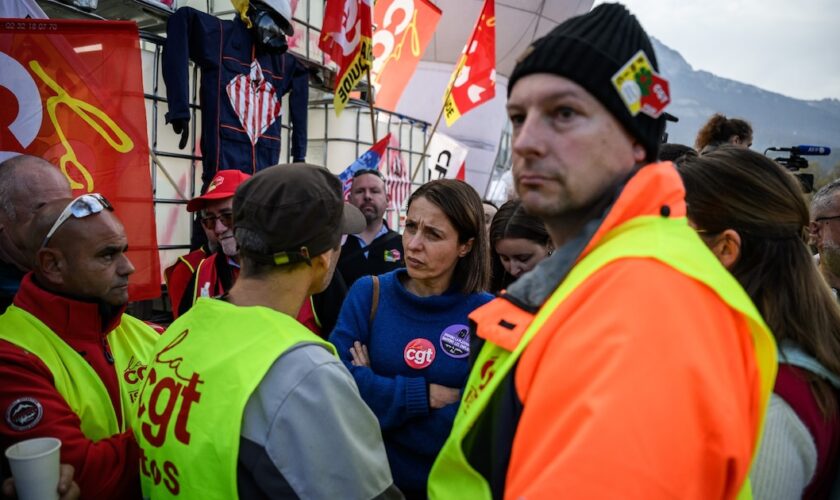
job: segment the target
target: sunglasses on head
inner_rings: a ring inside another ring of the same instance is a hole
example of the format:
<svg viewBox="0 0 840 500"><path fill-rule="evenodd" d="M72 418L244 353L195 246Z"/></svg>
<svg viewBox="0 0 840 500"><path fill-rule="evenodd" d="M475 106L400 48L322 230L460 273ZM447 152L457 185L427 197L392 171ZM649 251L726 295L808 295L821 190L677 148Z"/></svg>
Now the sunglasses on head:
<svg viewBox="0 0 840 500"><path fill-rule="evenodd" d="M104 210L114 210L109 201L102 195L98 193L91 193L79 196L70 202L61 213L48 232L40 247L45 248L60 226L71 217L81 219L101 212Z"/></svg>
<svg viewBox="0 0 840 500"><path fill-rule="evenodd" d="M230 212L224 212L217 215L207 215L201 218L201 222L204 227L209 230L214 230L217 220L222 222L222 224L228 228L233 228L233 214Z"/></svg>
<svg viewBox="0 0 840 500"><path fill-rule="evenodd" d="M367 174L371 174L375 175L384 181L385 181L384 175L377 169L369 169L361 169L356 171L353 176L354 179L362 175Z"/></svg>

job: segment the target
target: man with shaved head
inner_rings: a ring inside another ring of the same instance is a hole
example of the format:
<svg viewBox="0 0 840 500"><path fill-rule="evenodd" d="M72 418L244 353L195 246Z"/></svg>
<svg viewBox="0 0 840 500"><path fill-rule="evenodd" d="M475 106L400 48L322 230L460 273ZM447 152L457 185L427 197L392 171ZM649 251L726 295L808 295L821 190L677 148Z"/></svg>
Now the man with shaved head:
<svg viewBox="0 0 840 500"><path fill-rule="evenodd" d="M35 210L49 201L72 196L69 182L57 167L38 157L27 155L20 155L0 162L0 314L10 304L24 274L32 268L31 256L27 256L23 249L27 227Z"/></svg>
<svg viewBox="0 0 840 500"><path fill-rule="evenodd" d="M142 322L124 313L128 298L128 278L135 270L126 255L127 243L124 229L108 201L96 192L72 199L63 198L45 203L28 221L23 254L33 256L32 271L24 276L13 303L0 318L0 409L5 418L0 423L0 449L25 439L48 436L62 439L61 462L71 464L76 470L75 480L86 498L138 498L140 494L138 472L139 462L138 447L131 431L135 402L145 371L145 364L157 334Z"/></svg>

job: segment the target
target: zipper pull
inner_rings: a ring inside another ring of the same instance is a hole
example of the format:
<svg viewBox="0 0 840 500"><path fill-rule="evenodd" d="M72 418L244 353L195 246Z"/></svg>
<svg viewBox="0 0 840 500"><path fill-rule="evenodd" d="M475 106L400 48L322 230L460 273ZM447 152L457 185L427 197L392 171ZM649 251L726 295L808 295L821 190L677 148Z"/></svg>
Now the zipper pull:
<svg viewBox="0 0 840 500"><path fill-rule="evenodd" d="M110 348L105 338L106 337L102 337L102 344L103 352L108 363L112 365L114 364L114 359L110 351Z"/></svg>

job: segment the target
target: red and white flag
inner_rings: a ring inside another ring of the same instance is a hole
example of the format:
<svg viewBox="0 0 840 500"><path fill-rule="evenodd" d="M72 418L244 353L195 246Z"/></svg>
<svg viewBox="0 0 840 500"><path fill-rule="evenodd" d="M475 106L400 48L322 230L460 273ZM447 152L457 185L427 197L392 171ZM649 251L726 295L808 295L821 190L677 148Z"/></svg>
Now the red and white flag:
<svg viewBox="0 0 840 500"><path fill-rule="evenodd" d="M22 153L37 156L57 165L68 180L74 196L98 191L110 200L125 229L130 246L127 255L137 270L128 280L131 300L151 299L161 295L161 280L151 179L140 45L137 25L133 22L63 19L16 19L0 23L0 121L0 135L0 160Z"/></svg>
<svg viewBox="0 0 840 500"><path fill-rule="evenodd" d="M429 0L377 0L374 9L374 21L377 28L372 38L374 58L372 67L373 85L376 92L376 107L395 111L401 95L412 76L427 46L431 40L441 16L441 10Z"/></svg>
<svg viewBox="0 0 840 500"><path fill-rule="evenodd" d="M320 49L338 66L339 70L336 78L334 104L338 116L349 100L352 91L372 65L372 0L327 0L325 7L322 28L322 34L318 44Z"/></svg>
<svg viewBox="0 0 840 500"><path fill-rule="evenodd" d="M495 60L495 17L494 0L486 0L470 38L465 46L458 64L450 80L445 99L444 109L447 126L450 126L466 112L491 99L495 96Z"/></svg>
<svg viewBox="0 0 840 500"><path fill-rule="evenodd" d="M232 106L252 144L255 145L265 130L275 122L281 111L281 102L277 97L275 88L265 79L259 62L255 59L251 64L249 75L238 75L229 82L226 88Z"/></svg>
<svg viewBox="0 0 840 500"><path fill-rule="evenodd" d="M404 205L411 193L411 183L408 165L404 160L400 151L400 143L397 135L391 135L386 156L387 165L386 186L391 199L391 203L392 209L399 213L404 207Z"/></svg>

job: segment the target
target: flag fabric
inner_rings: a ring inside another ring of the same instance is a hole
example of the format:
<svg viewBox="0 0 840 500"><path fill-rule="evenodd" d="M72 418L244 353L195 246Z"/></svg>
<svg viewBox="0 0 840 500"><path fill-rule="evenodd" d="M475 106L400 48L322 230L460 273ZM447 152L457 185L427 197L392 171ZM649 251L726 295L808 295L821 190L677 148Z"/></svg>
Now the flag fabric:
<svg viewBox="0 0 840 500"><path fill-rule="evenodd" d="M494 0L486 0L470 38L463 50L462 55L451 78L445 97L444 109L447 126L450 126L466 112L491 99L495 96L495 17Z"/></svg>
<svg viewBox="0 0 840 500"><path fill-rule="evenodd" d="M17 0L11 1L0 2L0 18L29 18L46 19L47 15L35 0Z"/></svg>
<svg viewBox="0 0 840 500"><path fill-rule="evenodd" d="M325 7L321 35L318 46L339 67L334 90L334 106L338 116L350 100L350 94L372 64L372 0L327 0Z"/></svg>
<svg viewBox="0 0 840 500"><path fill-rule="evenodd" d="M75 195L98 191L111 201L125 228L129 244L128 256L137 270L128 281L131 300L151 299L161 294L161 279L150 171L148 142L138 30L134 22L17 19L0 24L0 86L4 93L4 105L0 107L0 123L10 125L0 128L0 160L22 153L38 156L58 166L68 179Z"/></svg>
<svg viewBox="0 0 840 500"><path fill-rule="evenodd" d="M441 10L428 0L417 0L410 2L399 0L377 0L374 7L374 24L377 28L372 39L373 62L372 71L372 83L376 93L376 106L380 108L395 111L401 95L416 69L418 63L431 40L441 16Z"/></svg>
<svg viewBox="0 0 840 500"><path fill-rule="evenodd" d="M428 164L430 180L448 178L464 180L465 176L465 160L469 152L469 148L463 144L448 136L438 132L431 139L428 150L430 157Z"/></svg>
<svg viewBox="0 0 840 500"><path fill-rule="evenodd" d="M251 143L255 145L265 130L273 124L281 113L281 103L272 84L265 79L260 64L256 58L251 64L249 75L241 74L233 78L226 86L227 93L233 108L249 138Z"/></svg>
<svg viewBox="0 0 840 500"><path fill-rule="evenodd" d="M397 136L391 136L389 141L386 160L387 164L386 187L391 200L391 207L396 214L400 214L412 190L412 186L409 174L409 169L400 150L400 142ZM398 223L403 219L398 218ZM397 227L397 223L391 227Z"/></svg>
<svg viewBox="0 0 840 500"><path fill-rule="evenodd" d="M342 172L338 176L342 182L344 195L345 199L347 199L352 181L353 177L358 170L379 170L380 166L384 157L392 135L389 133L375 144Z"/></svg>

